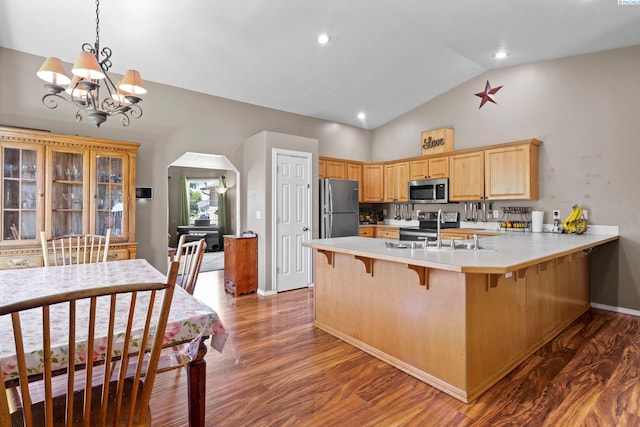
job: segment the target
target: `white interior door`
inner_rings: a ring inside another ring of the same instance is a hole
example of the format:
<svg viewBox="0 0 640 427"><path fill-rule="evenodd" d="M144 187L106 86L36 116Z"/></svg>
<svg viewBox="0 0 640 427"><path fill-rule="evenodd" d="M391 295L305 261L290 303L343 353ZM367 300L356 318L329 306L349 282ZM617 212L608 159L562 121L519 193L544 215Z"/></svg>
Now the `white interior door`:
<svg viewBox="0 0 640 427"><path fill-rule="evenodd" d="M276 176L275 212L276 216L276 259L275 272L276 288L278 292L301 288L309 285L311 266L310 249L302 246L303 241L308 240L310 235L311 213L311 154L280 150L275 152Z"/></svg>

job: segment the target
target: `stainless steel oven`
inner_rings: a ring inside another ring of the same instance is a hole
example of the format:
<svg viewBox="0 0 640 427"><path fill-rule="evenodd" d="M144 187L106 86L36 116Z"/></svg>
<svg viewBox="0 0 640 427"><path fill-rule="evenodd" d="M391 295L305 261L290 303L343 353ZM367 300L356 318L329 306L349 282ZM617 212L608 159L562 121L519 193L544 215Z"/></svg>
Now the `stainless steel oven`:
<svg viewBox="0 0 640 427"><path fill-rule="evenodd" d="M437 230L438 226L437 221L437 212L422 212L419 217L420 225L418 228L400 228L399 233L399 239L403 241L433 241L437 240ZM446 229L459 228L459 212L442 212L440 227L441 230Z"/></svg>

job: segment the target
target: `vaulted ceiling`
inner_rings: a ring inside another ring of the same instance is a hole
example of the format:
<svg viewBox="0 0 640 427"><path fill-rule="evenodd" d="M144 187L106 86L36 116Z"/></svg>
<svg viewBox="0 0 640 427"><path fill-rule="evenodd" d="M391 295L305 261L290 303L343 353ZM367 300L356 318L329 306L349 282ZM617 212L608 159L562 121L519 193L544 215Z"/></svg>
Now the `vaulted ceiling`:
<svg viewBox="0 0 640 427"><path fill-rule="evenodd" d="M373 129L488 70L531 62L640 44L640 0L450 0L446 1L405 0L109 0L100 4L100 44L113 50L113 72L121 74L128 68L138 69L146 80L276 109ZM83 43L95 41L95 3L88 0L0 0L0 46L41 56L56 56L70 64L74 62ZM319 33L327 33L331 39L325 46L316 42ZM492 56L501 48L510 54L500 61ZM366 119L357 119L358 112L366 113Z"/></svg>

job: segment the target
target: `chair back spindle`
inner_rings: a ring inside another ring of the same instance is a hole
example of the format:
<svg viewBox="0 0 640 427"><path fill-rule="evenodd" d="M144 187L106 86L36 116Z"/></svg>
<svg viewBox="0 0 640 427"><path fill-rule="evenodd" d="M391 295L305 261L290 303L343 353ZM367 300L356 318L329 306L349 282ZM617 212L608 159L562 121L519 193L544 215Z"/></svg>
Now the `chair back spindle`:
<svg viewBox="0 0 640 427"><path fill-rule="evenodd" d="M46 234L43 230L40 235L45 266L56 265L63 265L102 262L106 262L108 258L111 234L112 229L107 229L105 236L93 234L75 234L56 237L49 240L46 239Z"/></svg>

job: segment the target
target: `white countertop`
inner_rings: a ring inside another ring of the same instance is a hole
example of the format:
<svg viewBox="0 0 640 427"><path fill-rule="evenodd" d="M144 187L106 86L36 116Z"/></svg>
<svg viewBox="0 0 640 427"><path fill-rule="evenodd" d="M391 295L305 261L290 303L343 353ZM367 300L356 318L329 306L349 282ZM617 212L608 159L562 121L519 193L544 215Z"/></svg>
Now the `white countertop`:
<svg viewBox="0 0 640 427"><path fill-rule="evenodd" d="M610 234L590 234L524 233L503 233L499 236L487 237L480 237L480 246L487 249L477 251L461 249L407 249L387 248L384 243L389 239L377 239L357 237L347 237L313 240L303 243L304 246L336 252L365 256L373 258L459 272L504 273L515 271L527 266L542 262L618 239L617 230Z"/></svg>

